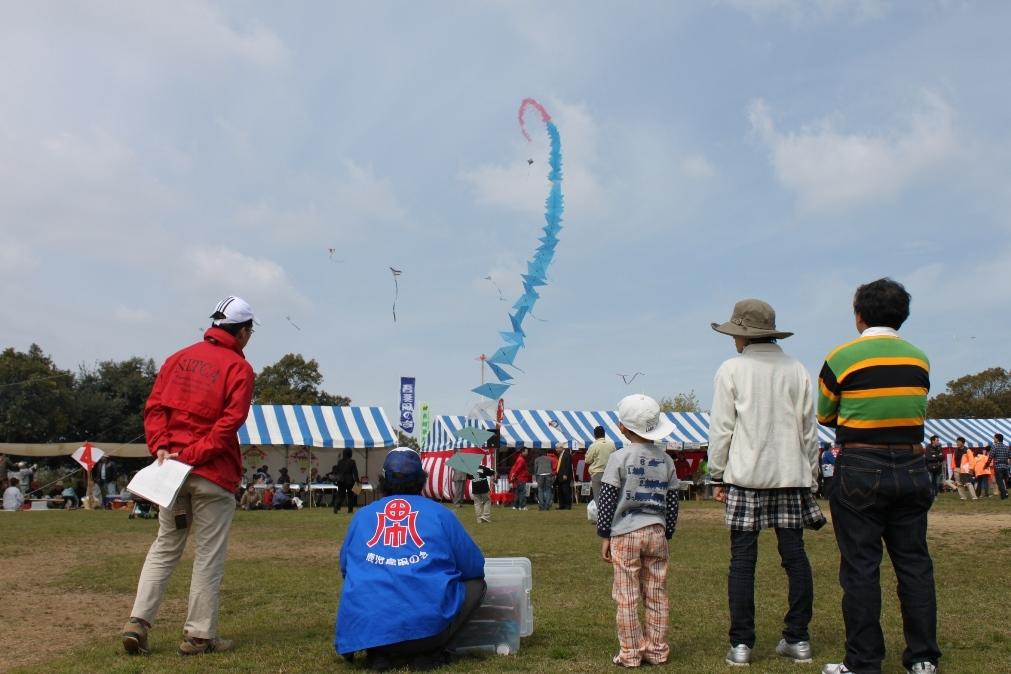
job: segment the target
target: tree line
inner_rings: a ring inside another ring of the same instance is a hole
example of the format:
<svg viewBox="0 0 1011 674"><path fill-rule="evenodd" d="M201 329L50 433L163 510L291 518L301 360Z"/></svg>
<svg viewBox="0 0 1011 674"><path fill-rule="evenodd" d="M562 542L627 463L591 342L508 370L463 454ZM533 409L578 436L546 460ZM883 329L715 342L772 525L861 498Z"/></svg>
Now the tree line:
<svg viewBox="0 0 1011 674"><path fill-rule="evenodd" d="M154 360L135 357L120 361L102 361L91 367L81 365L76 372L59 368L40 346L33 344L24 353L8 347L0 355L0 442L42 443L89 439L125 443L143 441L143 407L158 372ZM927 416L931 418L1011 418L1011 370L994 367L947 382L945 391L928 400ZM254 403L270 404L351 405L350 397L329 393L322 389L323 378L316 359L307 360L300 354L289 353L257 373L254 392ZM694 390L661 400L664 411L691 412L703 411ZM398 444L417 447L415 439L398 433Z"/></svg>
<svg viewBox="0 0 1011 674"><path fill-rule="evenodd" d="M32 344L25 353L9 347L0 354L0 443L43 443L91 439L117 443L143 442L143 407L155 380L157 368L153 360L136 357L121 361L102 361L91 367L81 365L76 372L59 368L38 344ZM264 367L255 379L254 402L262 404L351 405L350 397L328 393L321 388L323 379L316 359L306 360L301 354L287 354L274 364Z"/></svg>

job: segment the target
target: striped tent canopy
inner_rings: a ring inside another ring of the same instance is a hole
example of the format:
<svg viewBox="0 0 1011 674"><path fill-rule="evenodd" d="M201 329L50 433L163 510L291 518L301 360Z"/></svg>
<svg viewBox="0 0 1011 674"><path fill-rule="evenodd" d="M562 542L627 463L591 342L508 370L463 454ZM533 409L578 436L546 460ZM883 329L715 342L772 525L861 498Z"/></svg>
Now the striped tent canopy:
<svg viewBox="0 0 1011 674"><path fill-rule="evenodd" d="M445 464L454 454L453 449L437 451L422 451L422 465L428 476L422 494L430 498L445 500L452 500L452 476L453 470ZM475 448L462 450L467 452L483 455L482 464L494 470L495 457L493 450L483 450ZM470 480L465 483L463 499L467 500L471 499L470 488Z"/></svg>
<svg viewBox="0 0 1011 674"><path fill-rule="evenodd" d="M245 423L240 429L238 434L240 445L288 445L318 447L322 448L355 449L382 447L392 447L396 445L395 435L381 407L360 407L293 405L252 405Z"/></svg>
<svg viewBox="0 0 1011 674"><path fill-rule="evenodd" d="M966 438L966 444L971 447L979 447L991 444L994 433L1001 433L1005 438L1005 443L1011 436L1011 419L926 419L924 423L924 441L928 440L932 435L938 435L942 445L950 447L955 445L955 439L960 436ZM834 429L819 426L819 439L830 443L834 441Z"/></svg>
<svg viewBox="0 0 1011 674"><path fill-rule="evenodd" d="M626 443L618 428L617 411L506 410L501 430L502 445L512 447L543 448L553 447L560 442L566 442L572 448L586 447L594 441L593 430L598 425L603 427L607 436L620 448ZM662 441L672 448L690 448L708 444L709 415L705 413L665 413L674 424L675 430Z"/></svg>
<svg viewBox="0 0 1011 674"><path fill-rule="evenodd" d="M457 437L456 432L466 427L474 427L493 430L496 424L492 421L462 416L451 416L446 415L434 417L427 438L423 439L421 446L422 452L456 448L473 447L473 445Z"/></svg>

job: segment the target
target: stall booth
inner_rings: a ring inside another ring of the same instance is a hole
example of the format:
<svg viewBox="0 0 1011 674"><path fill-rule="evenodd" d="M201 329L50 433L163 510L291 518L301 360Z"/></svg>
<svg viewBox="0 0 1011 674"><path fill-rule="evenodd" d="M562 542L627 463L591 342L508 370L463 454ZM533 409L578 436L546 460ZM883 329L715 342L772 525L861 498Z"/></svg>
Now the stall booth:
<svg viewBox="0 0 1011 674"><path fill-rule="evenodd" d="M321 475L326 475L341 458L343 450L351 449L361 477L364 503L374 498L379 472L388 450L396 445L395 435L382 407L319 406L307 405L252 405L247 420L238 433L246 477L251 478L258 468L265 465L276 482L282 467L286 468L294 489L305 492L307 506L319 501L319 495L331 496L335 485L309 480L313 467Z"/></svg>
<svg viewBox="0 0 1011 674"><path fill-rule="evenodd" d="M445 463L458 451L482 455L482 464L495 471L497 457L495 451L478 447L458 437L456 433L464 428L470 427L493 431L495 427L494 421L470 418L462 416L438 416L433 419L428 435L421 446L421 453L423 466L428 476L423 495L436 499L448 501L452 499L452 469ZM464 499L470 500L470 482L466 481Z"/></svg>
<svg viewBox="0 0 1011 674"><path fill-rule="evenodd" d="M528 462L532 467L533 459L542 452L551 451L560 444L566 444L572 451L577 483L575 493L577 500L589 500L590 481L584 459L586 449L594 440L593 431L596 426L602 426L607 436L620 448L626 443L619 431L616 411L511 410L506 409L500 429L500 445L495 453L486 455L485 464L498 472L492 493L493 501L501 504L510 503L513 497L506 476L520 448L529 449ZM481 451L456 436L463 427L471 426L492 430L496 427L494 421L458 416L440 416L434 418L429 434L422 446L424 459L429 475L429 495L439 498L451 498L450 470L443 463L451 457L453 448L462 451ZM703 413L667 413L676 430L661 441L669 451L675 452L687 461L693 474L705 456L709 422L708 415Z"/></svg>
<svg viewBox="0 0 1011 674"><path fill-rule="evenodd" d="M933 419L929 418L924 421L924 444L928 443L930 437L937 434L945 456L944 479L950 479L956 471L955 460L956 437L964 437L967 447L974 449L988 446L996 433L1001 433L1007 443L1011 437L1011 418L971 419ZM829 444L834 443L834 429L819 427L819 438Z"/></svg>

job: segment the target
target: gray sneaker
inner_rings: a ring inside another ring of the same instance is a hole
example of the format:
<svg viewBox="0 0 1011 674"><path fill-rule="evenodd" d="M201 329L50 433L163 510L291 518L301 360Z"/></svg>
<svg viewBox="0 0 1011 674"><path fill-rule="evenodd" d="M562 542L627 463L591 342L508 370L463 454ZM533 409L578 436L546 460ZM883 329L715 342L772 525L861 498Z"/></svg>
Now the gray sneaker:
<svg viewBox="0 0 1011 674"><path fill-rule="evenodd" d="M936 674L938 670L937 666L932 663L925 661L921 662L915 663L907 670L908 674Z"/></svg>
<svg viewBox="0 0 1011 674"><path fill-rule="evenodd" d="M752 649L743 643L730 648L727 652L725 659L726 663L733 666L749 666L750 664Z"/></svg>
<svg viewBox="0 0 1011 674"><path fill-rule="evenodd" d="M808 663L812 662L812 652L810 642L806 641L802 641L791 644L784 639L781 639L776 649L777 654L790 659L797 663Z"/></svg>

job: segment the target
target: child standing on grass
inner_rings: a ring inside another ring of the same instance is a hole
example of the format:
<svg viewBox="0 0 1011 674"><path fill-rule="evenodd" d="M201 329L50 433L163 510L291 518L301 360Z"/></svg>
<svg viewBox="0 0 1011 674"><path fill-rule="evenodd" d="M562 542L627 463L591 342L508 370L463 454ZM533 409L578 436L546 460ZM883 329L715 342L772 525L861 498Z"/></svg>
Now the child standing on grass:
<svg viewBox="0 0 1011 674"><path fill-rule="evenodd" d="M620 650L612 659L613 664L623 667L637 667L643 662L658 665L668 661L670 648L667 639L669 604L666 586L669 541L675 531L678 514L677 484L674 463L662 448L653 444L673 431L673 423L660 412L659 404L648 396L637 394L622 399L618 405L619 427L627 441L623 450L611 453L601 481L597 531L602 540L601 557L613 565L614 573L612 596L617 604L616 619ZM645 611L645 630L639 620L638 605L641 598Z"/></svg>

